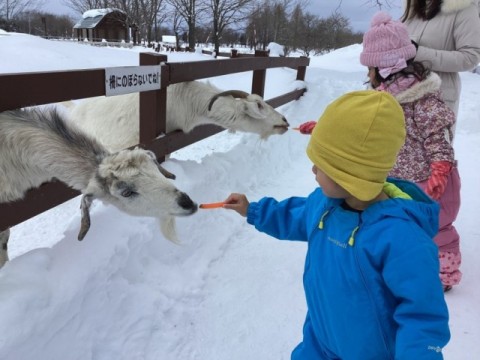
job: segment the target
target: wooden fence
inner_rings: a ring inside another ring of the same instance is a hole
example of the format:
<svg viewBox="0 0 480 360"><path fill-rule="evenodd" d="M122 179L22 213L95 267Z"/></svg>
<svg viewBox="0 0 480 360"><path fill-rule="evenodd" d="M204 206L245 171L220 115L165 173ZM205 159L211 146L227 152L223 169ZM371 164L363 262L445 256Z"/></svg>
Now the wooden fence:
<svg viewBox="0 0 480 360"><path fill-rule="evenodd" d="M240 72L253 71L251 92L264 97L266 70L270 68L287 67L297 70L297 80L304 80L309 58L268 57L265 51L257 51L254 57L234 58L229 59L175 63L168 63L168 56L151 53L140 53L140 65L161 65L161 90L140 92L140 146L153 151L161 162L169 154L188 145L224 130L216 125L202 125L187 134L180 131L171 132L157 139L158 136L166 132L166 111L167 87L172 84ZM9 74L0 74L0 111L105 95L105 69ZM0 204L0 231L22 222L81 194L58 181L42 184L38 189L29 190L23 200ZM277 107L297 99L304 94L305 89L300 89L266 101L272 106Z"/></svg>

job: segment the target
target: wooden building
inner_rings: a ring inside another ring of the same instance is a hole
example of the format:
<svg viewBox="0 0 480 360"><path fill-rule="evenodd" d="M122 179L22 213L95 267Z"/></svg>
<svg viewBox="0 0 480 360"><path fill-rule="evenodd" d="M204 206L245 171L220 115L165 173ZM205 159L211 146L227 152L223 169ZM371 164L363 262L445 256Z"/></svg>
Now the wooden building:
<svg viewBox="0 0 480 360"><path fill-rule="evenodd" d="M107 9L95 9L87 11L83 14L82 19L74 25L74 35L79 41L83 41L102 42L100 41L114 42L129 41L128 33L127 16L122 10L109 8Z"/></svg>

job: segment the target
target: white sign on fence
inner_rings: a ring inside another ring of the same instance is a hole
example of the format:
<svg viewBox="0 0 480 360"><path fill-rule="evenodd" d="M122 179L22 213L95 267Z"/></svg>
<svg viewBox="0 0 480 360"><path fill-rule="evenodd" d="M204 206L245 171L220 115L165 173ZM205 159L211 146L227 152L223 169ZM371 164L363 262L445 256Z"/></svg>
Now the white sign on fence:
<svg viewBox="0 0 480 360"><path fill-rule="evenodd" d="M106 96L110 96L124 94L154 90L157 90L161 88L160 65L151 65L147 66L139 66L123 67L105 68L105 90Z"/></svg>

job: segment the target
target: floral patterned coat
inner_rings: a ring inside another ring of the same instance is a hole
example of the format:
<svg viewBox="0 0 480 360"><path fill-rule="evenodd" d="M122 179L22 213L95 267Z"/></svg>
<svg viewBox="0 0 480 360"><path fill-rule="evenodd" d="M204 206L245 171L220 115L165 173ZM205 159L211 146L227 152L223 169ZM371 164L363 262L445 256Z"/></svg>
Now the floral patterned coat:
<svg viewBox="0 0 480 360"><path fill-rule="evenodd" d="M416 83L406 90L394 95L402 107L405 117L407 134L405 143L398 154L397 161L389 176L419 182L427 180L430 175L430 163L437 161L446 161L454 163L454 151L452 146L453 132L453 127L455 123L455 113L441 100L440 93L441 80L438 75L432 72L424 81Z"/></svg>

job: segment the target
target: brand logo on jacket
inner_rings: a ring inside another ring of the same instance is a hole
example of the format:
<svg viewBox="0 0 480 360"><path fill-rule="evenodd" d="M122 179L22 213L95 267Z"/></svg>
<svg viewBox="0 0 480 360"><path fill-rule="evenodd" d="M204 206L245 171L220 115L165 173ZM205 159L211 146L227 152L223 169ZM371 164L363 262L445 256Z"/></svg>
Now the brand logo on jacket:
<svg viewBox="0 0 480 360"><path fill-rule="evenodd" d="M334 239L330 237L326 237L328 238L326 239L335 245L338 246L342 248L346 248L347 247L347 243L340 242L339 240Z"/></svg>

